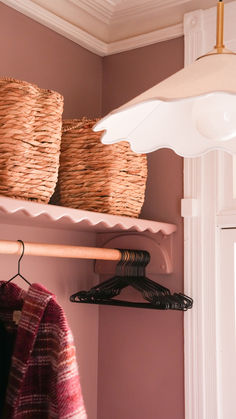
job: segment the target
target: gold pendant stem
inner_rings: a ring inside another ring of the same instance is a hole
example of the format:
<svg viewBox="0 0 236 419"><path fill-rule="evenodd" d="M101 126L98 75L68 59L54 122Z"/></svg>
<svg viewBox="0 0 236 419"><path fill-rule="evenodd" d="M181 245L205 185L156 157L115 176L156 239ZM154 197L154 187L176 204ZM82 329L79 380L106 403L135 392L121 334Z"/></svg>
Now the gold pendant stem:
<svg viewBox="0 0 236 419"><path fill-rule="evenodd" d="M236 53L233 52L225 48L224 44L223 43L224 21L224 2L220 0L219 1L217 7L217 22L216 41L216 45L213 50L203 55L196 59L198 60L205 57L211 56L215 56L218 54L225 54L236 55Z"/></svg>
<svg viewBox="0 0 236 419"><path fill-rule="evenodd" d="M219 1L217 7L217 27L216 40L216 44L215 48L216 48L218 53L221 53L224 48L225 48L223 42L224 24L224 3L223 1Z"/></svg>

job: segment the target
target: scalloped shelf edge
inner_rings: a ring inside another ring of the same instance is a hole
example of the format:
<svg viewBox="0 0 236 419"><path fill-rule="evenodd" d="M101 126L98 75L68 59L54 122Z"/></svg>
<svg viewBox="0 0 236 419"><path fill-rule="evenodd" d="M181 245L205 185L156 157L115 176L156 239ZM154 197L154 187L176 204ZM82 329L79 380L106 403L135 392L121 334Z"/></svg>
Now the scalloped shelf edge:
<svg viewBox="0 0 236 419"><path fill-rule="evenodd" d="M117 231L126 231L149 232L155 234L161 231L165 235L170 235L175 232L177 228L176 225L161 222L128 217L82 210L48 204L42 204L30 201L21 200L0 196L0 223L2 214L9 220L19 221L23 219L29 219L33 222L43 225L42 218L45 223L45 218L49 225L52 221L58 228L73 225L78 227L83 224L83 228L86 231L84 224L87 225L88 230L94 229L94 231L103 232L108 230Z"/></svg>

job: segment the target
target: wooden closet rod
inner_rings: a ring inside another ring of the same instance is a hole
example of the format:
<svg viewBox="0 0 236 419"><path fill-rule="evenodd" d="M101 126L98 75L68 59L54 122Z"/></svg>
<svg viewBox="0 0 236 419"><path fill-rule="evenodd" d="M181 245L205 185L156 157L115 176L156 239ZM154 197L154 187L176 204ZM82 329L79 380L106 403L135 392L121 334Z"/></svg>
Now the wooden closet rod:
<svg viewBox="0 0 236 419"><path fill-rule="evenodd" d="M24 250L24 255L37 256L60 257L68 258L89 259L93 259L110 260L119 261L121 258L121 252L117 249L111 249L92 247L75 246L52 244L34 243L24 242L25 249ZM0 254L16 254L21 255L22 251L22 244L17 241L8 241L0 240Z"/></svg>

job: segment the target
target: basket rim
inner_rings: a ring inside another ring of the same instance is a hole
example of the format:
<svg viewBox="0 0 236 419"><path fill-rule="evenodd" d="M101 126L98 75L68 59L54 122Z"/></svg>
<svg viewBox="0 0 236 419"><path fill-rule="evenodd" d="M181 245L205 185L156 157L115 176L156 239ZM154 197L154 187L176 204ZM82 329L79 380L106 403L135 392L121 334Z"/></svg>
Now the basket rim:
<svg viewBox="0 0 236 419"><path fill-rule="evenodd" d="M101 119L97 117L93 118L84 117L80 118L67 118L62 120L62 133L65 133L77 128L79 128L82 124L86 123L90 123L94 124ZM64 124L66 125L70 120L70 123L74 123L76 124L68 127L68 126L63 127L63 123Z"/></svg>
<svg viewBox="0 0 236 419"><path fill-rule="evenodd" d="M64 96L60 93L54 90L42 88L37 85L34 83L29 82L22 80L17 79L10 77L2 77L0 78L0 82L3 81L14 82L27 86L32 86L37 90L55 94L63 100L64 100Z"/></svg>

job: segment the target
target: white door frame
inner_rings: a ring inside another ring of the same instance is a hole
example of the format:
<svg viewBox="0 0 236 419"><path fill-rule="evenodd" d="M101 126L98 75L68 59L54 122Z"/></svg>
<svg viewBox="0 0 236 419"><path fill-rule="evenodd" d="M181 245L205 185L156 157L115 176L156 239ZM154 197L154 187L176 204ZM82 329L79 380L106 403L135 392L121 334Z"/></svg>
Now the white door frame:
<svg viewBox="0 0 236 419"><path fill-rule="evenodd" d="M218 365L219 375L218 396L219 418L236 418L235 392L236 372L236 314L235 271L236 249L236 228L224 229L223 227L220 231L220 264L219 268L220 276L217 293L219 297L217 305L219 315L218 328L219 341L218 344Z"/></svg>
<svg viewBox="0 0 236 419"><path fill-rule="evenodd" d="M236 226L236 202L233 198L233 158L227 154L220 152L212 152L202 157L191 159L184 159L184 198L182 202L182 214L184 218L184 263L185 293L193 297L194 301L193 309L187 312L184 317L185 338L184 342L185 348L185 419L219 419L218 392L219 372L217 354L219 339L217 303L217 292L219 281L219 230L221 226ZM197 58L211 49L215 42L216 12L216 7L204 11L200 10L186 14L184 20L185 48L185 65L189 65ZM234 23L236 18L236 1L225 5L226 46L236 51L236 31Z"/></svg>
<svg viewBox="0 0 236 419"><path fill-rule="evenodd" d="M191 160L186 159L184 163L185 195L184 203L194 197L198 204L198 215L194 217L185 215L184 224L184 249L185 267L184 271L185 285L185 293L193 297L194 301L193 309L187 312L184 317L185 347L185 419L217 419L217 386L216 331L217 320L216 315L216 237L217 233L216 226L215 208L217 190L215 186L217 173L215 162L218 155L214 152L200 158ZM208 179L207 183L203 179Z"/></svg>

